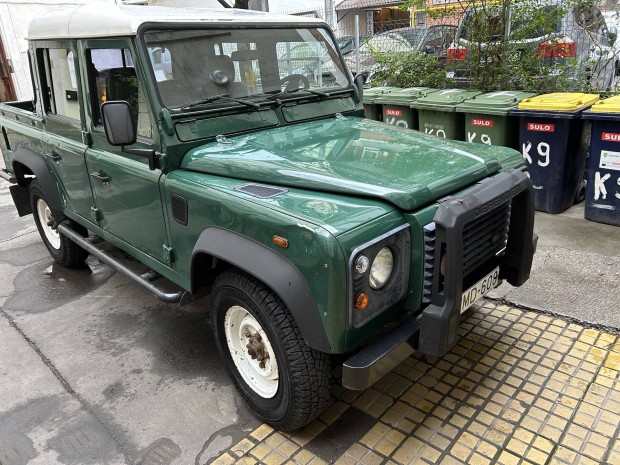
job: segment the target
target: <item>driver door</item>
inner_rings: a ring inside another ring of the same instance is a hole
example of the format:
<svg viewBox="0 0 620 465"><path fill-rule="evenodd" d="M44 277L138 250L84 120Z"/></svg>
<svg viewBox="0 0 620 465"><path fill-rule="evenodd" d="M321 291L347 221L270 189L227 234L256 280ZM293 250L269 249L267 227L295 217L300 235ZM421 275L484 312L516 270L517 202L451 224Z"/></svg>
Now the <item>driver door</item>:
<svg viewBox="0 0 620 465"><path fill-rule="evenodd" d="M93 143L86 153L87 166L96 201L98 221L101 227L121 240L160 261L165 262L164 246L168 243L159 185L162 174L159 168L151 172L146 158L124 153L117 147L110 145L106 139L100 113L100 104L105 101L126 100L130 105L138 137L135 147L140 148L159 150L159 143L151 110L145 98L144 88L140 81L141 70L135 68L135 55L133 45L129 39L108 40L83 40L80 50L86 72L85 86L88 90L90 129Z"/></svg>

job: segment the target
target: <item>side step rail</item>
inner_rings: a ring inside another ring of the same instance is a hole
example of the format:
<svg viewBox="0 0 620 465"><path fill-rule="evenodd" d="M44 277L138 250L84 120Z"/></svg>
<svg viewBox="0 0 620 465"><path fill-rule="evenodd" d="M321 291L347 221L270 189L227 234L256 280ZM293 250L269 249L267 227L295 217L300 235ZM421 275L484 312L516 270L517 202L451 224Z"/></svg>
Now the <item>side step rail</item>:
<svg viewBox="0 0 620 465"><path fill-rule="evenodd" d="M184 291L170 292L166 292L158 287L141 275L133 271L118 260L108 253L96 247L92 243L69 227L66 221L58 225L58 231L76 243L85 250L116 270L144 287L152 293L159 299L164 302L171 303L178 303L184 295Z"/></svg>
<svg viewBox="0 0 620 465"><path fill-rule="evenodd" d="M0 169L0 178L12 184L16 184L17 182L16 178L10 173L5 169Z"/></svg>

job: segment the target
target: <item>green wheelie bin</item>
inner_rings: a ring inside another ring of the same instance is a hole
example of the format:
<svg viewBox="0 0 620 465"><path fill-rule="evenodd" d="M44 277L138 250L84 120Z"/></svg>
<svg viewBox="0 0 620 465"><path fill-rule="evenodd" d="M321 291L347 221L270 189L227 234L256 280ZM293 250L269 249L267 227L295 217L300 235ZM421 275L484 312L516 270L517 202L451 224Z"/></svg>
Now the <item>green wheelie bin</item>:
<svg viewBox="0 0 620 465"><path fill-rule="evenodd" d="M374 120L381 121L382 119L382 111L380 105L376 104L375 101L380 95L386 94L398 89L393 87L382 87L365 88L363 91L363 104L366 118Z"/></svg>
<svg viewBox="0 0 620 465"><path fill-rule="evenodd" d="M522 99L534 97L537 94L519 91L497 91L478 95L458 105L455 110L465 114L465 140L469 142L517 148L518 144L518 118L509 116L510 110L514 109Z"/></svg>
<svg viewBox="0 0 620 465"><path fill-rule="evenodd" d="M413 101L410 106L418 110L419 116L419 130L425 133L448 139L459 140L464 140L465 133L463 113L456 113L456 106L482 93L481 92L462 89L445 89L430 94Z"/></svg>
<svg viewBox="0 0 620 465"><path fill-rule="evenodd" d="M410 106L412 102L433 92L438 90L426 87L411 87L413 88L397 89L385 94L383 94L374 100L376 105L381 104L382 108L383 122L401 127L415 130L419 129L418 113L416 109Z"/></svg>

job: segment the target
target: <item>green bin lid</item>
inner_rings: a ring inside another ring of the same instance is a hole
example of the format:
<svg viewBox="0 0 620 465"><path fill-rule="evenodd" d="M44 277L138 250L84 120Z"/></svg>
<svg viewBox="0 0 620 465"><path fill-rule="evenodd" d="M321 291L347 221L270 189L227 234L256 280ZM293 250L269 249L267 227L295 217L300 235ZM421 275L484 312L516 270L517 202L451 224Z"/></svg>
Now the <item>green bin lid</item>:
<svg viewBox="0 0 620 465"><path fill-rule="evenodd" d="M537 94L519 91L497 91L478 95L456 106L456 112L479 113L493 115L499 115L503 116L508 114L510 110L516 107L521 100L535 96Z"/></svg>
<svg viewBox="0 0 620 465"><path fill-rule="evenodd" d="M415 100L439 90L427 87L426 87L410 87L412 88L396 89L388 93L380 95L375 101L374 103L383 104L403 105L409 107L410 103Z"/></svg>
<svg viewBox="0 0 620 465"><path fill-rule="evenodd" d="M398 88L385 86L383 87L378 87L368 88L363 89L363 104L375 104L374 100L380 95L389 93L395 90L399 90Z"/></svg>
<svg viewBox="0 0 620 465"><path fill-rule="evenodd" d="M455 112L456 106L457 105L482 93L481 92L461 89L446 89L431 93L414 101L410 105L410 107L420 109L432 110L446 112Z"/></svg>

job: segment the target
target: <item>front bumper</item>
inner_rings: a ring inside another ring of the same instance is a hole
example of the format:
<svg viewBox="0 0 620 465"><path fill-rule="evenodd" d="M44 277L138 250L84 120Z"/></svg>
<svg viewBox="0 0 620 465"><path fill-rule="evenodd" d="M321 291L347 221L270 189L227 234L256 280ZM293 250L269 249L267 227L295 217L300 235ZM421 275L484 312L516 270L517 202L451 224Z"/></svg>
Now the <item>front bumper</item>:
<svg viewBox="0 0 620 465"><path fill-rule="evenodd" d="M438 260L445 260L445 271L441 286L434 286L430 298L430 304L419 314L411 317L403 324L361 350L344 362L342 373L342 386L351 389L366 389L417 350L428 355L441 356L450 350L457 342L460 319L460 306L463 287L463 233L465 225L510 201L511 215L505 252L496 260L500 267L500 277L516 287L528 280L538 237L533 233L534 213L532 181L520 170L513 169L482 181L463 196L449 200L438 207L434 220L436 231L437 250L446 250Z"/></svg>

